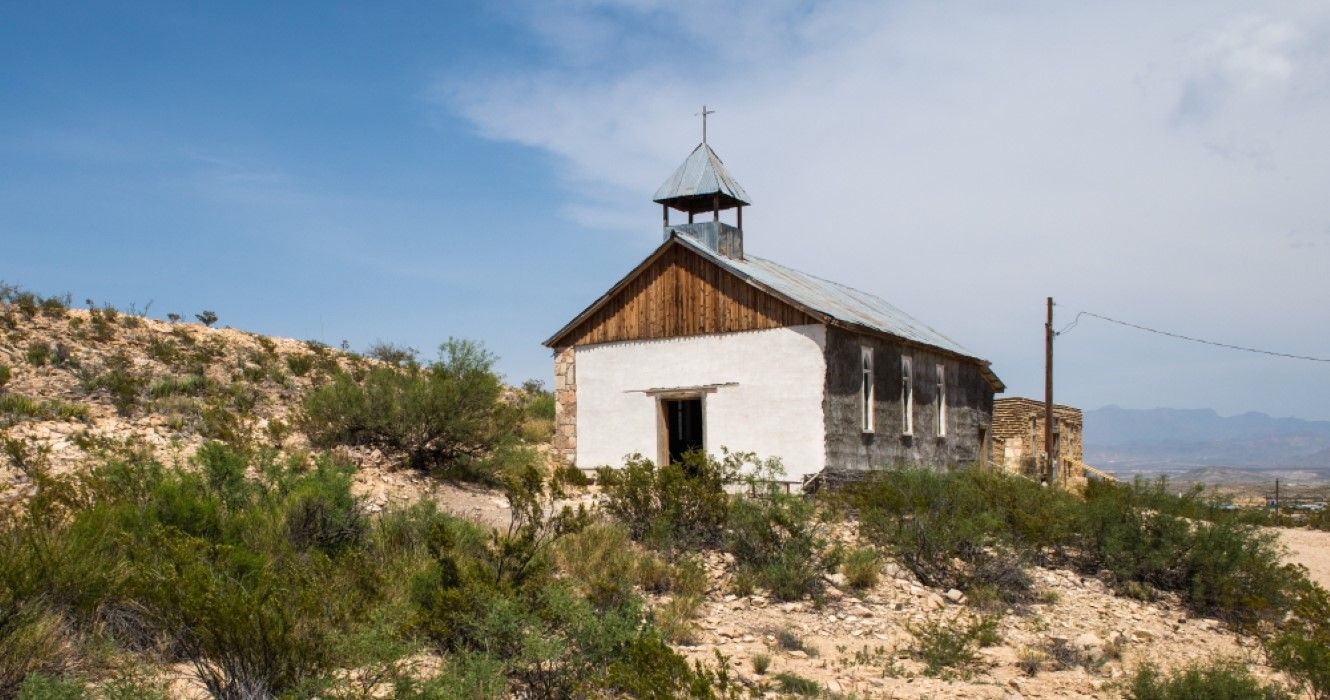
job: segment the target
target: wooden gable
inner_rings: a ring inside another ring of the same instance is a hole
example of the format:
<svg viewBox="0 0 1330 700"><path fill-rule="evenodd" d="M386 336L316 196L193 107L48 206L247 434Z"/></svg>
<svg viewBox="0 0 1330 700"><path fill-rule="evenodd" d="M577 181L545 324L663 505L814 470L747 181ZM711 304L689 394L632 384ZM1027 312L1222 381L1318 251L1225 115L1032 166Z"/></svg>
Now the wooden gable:
<svg viewBox="0 0 1330 700"><path fill-rule="evenodd" d="M822 322L816 318L752 284L677 242L662 248L580 317L545 343L552 347L566 347L618 341L639 340L768 329Z"/></svg>

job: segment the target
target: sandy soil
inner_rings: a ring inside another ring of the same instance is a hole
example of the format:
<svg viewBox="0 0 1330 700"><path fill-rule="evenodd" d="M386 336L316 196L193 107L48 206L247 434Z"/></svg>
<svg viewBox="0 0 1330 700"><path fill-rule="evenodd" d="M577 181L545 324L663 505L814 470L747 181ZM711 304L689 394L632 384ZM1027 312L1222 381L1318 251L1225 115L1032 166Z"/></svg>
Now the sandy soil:
<svg viewBox="0 0 1330 700"><path fill-rule="evenodd" d="M1288 550L1288 560L1307 567L1311 579L1324 587L1330 588L1330 532L1306 529L1272 528L1279 534L1281 542Z"/></svg>

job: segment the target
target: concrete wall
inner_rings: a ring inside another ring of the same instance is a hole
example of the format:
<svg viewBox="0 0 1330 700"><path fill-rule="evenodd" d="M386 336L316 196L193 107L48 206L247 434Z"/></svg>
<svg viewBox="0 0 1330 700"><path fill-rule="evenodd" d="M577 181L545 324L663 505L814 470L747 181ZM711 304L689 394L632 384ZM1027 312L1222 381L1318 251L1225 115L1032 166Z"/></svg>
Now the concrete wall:
<svg viewBox="0 0 1330 700"><path fill-rule="evenodd" d="M708 452L718 455L721 447L782 459L788 480L797 481L822 469L825 457L823 416L826 328L820 324L757 331L580 346L575 349L576 387L576 465L582 468L620 465L631 452L657 459L659 442L658 390L704 387L705 446Z"/></svg>
<svg viewBox="0 0 1330 700"><path fill-rule="evenodd" d="M827 400L825 416L827 443L827 464L830 471L857 471L903 465L944 467L979 463L983 457L983 441L990 427L994 392L976 364L905 346L886 338L858 334L832 327L827 334ZM861 347L867 345L874 350L875 430L866 434L861 428ZM903 435L901 355L911 356L914 400L913 435ZM943 363L947 395L946 436L937 436L937 411L934 401L937 391L936 364Z"/></svg>

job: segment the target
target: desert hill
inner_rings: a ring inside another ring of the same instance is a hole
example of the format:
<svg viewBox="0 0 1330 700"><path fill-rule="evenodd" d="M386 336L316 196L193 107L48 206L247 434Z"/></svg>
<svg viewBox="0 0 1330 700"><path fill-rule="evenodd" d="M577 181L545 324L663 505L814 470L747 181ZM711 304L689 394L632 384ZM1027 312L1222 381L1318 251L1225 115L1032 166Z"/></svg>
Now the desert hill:
<svg viewBox="0 0 1330 700"><path fill-rule="evenodd" d="M1199 611L1178 592L1125 587L1109 571L1079 570L1054 556L1010 563L1004 577L968 592L924 578L874 540L839 507L815 511L810 501L771 497L776 507L793 509L772 520L748 520L756 539L791 553L757 570L715 533L703 543L677 551L650 552L602 511L608 499L602 486L575 488L551 506L590 505L595 523L548 545L554 571L536 588L543 597L571 580L590 600L605 594L631 612L624 624L642 624L700 670L722 665L735 684L733 697L927 698L1119 697L1146 663L1167 671L1220 659L1237 660L1263 682L1290 680L1272 668L1251 635L1216 615ZM194 469L194 453L206 440L295 457L317 454L301 418L305 399L338 376L361 377L387 361L307 342L191 323L161 321L104 308L71 309L56 300L0 305L0 502L15 508L36 490L24 463L39 459L53 474L74 474L105 457L144 452L171 468ZM499 488L451 483L407 466L405 455L366 447L336 447L338 458L352 465L353 520L366 528L386 514L407 522L422 512L406 508L420 502L488 527L460 557L484 558L487 540L499 552L531 542L512 535L533 504L507 498ZM326 697L392 697L389 681L374 681L373 668L398 681L457 663L449 643L456 635L426 628L427 642L416 636L387 637L403 649L381 667L345 668L319 656L326 677L359 689ZM190 657L187 643L133 647L132 665L176 697L217 697L215 672L228 657ZM501 690L466 697L566 697L532 693L531 669L575 668L573 656L551 665L540 655L531 667L524 658L492 660ZM550 624L522 639L521 654L567 654L585 620ZM400 612L420 589L418 572L372 589L391 603L390 632L425 614ZM81 644L72 613L48 612L61 651ZM107 676L84 658L44 670L100 684ZM993 599L992 585L1015 585L1022 597L1011 609ZM803 574L796 593L774 589L784 566ZM432 554L411 550L396 567L433 567ZM330 567L328 575L356 580L363 567L350 557L345 571ZM315 639L343 639L312 624L306 631ZM283 542L273 562L311 554L289 551ZM453 614L458 604L475 602L443 598L442 613ZM509 595L514 606L522 597L496 587L481 597ZM457 697L441 684L439 694L401 697ZM622 689L596 697L634 697ZM91 628L106 624L100 607ZM392 539L367 537L366 548ZM0 652L6 642L0 613Z"/></svg>
<svg viewBox="0 0 1330 700"><path fill-rule="evenodd" d="M0 380L0 423L0 438L13 447L37 453L56 475L78 469L92 457L144 449L165 464L184 465L203 441L216 440L272 449L284 454L309 452L310 446L296 416L308 391L339 370L356 374L380 361L315 342L273 337L196 323L162 321L109 308L72 309L55 299L26 306L18 302L0 307ZM503 522L505 504L494 491L438 482L412 470L399 469L401 458L371 449L342 450L359 465L354 490L372 510L412 501L433 493L446 509L491 522ZM32 486L10 456L0 460L0 505L29 496Z"/></svg>

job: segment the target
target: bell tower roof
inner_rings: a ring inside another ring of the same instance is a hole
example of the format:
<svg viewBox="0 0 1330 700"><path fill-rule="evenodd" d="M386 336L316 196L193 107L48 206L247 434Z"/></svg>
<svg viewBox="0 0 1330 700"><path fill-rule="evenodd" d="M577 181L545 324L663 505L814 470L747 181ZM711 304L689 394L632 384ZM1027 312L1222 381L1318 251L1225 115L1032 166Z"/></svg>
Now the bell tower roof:
<svg viewBox="0 0 1330 700"><path fill-rule="evenodd" d="M653 201L671 208L693 214L708 211L721 210L750 205L749 197L739 184L728 172L720 158L705 141L698 145L688 157L656 192Z"/></svg>

